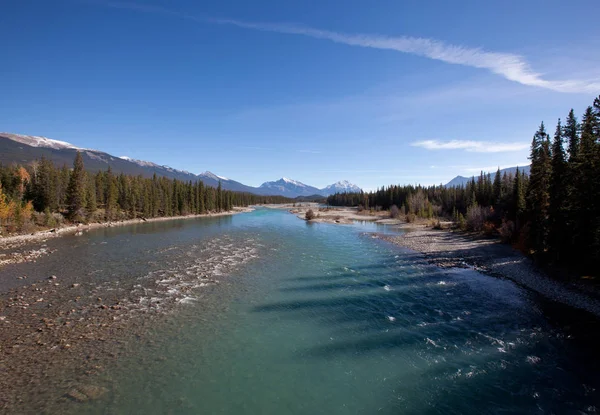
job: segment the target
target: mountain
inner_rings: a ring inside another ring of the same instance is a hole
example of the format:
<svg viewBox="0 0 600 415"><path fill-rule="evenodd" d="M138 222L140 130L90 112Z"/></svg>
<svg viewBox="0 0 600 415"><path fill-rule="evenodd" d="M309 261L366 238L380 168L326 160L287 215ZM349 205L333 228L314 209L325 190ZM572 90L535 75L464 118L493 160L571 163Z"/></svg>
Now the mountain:
<svg viewBox="0 0 600 415"><path fill-rule="evenodd" d="M277 192L276 194L282 195L294 198L296 197L317 196L328 196L335 193L352 192L361 192L361 188L345 180L334 183L321 189L305 184L301 182L284 177L276 181L266 182L261 185L258 189L268 189L272 192Z"/></svg>
<svg viewBox="0 0 600 415"><path fill-rule="evenodd" d="M58 166L72 166L76 152L80 151L82 155L86 169L94 173L98 171L104 171L110 166L113 171L130 175L140 175L151 178L153 174L186 181L191 180L197 180L195 175L185 171L174 169L168 166L161 166L153 163L136 160L125 157L117 157L101 151L77 147L69 143L43 137L4 133L0 133L0 163L5 164L19 163L27 164L44 157L52 161Z"/></svg>
<svg viewBox="0 0 600 415"><path fill-rule="evenodd" d="M473 176L469 177L461 176L459 175L454 178L445 185L445 187L465 186L473 177L477 180L478 176ZM502 176L505 172L508 175L513 175L516 173L517 167L512 167L508 168L499 170ZM522 172L524 171L527 176L530 172L530 166L519 166L519 171ZM494 178L495 172L489 172ZM484 174L488 174L485 171Z"/></svg>
<svg viewBox="0 0 600 415"><path fill-rule="evenodd" d="M285 177L276 181L266 182L259 187L260 190L271 192L271 194L277 194L293 198L299 196L311 196L317 194L322 194L320 189Z"/></svg>
<svg viewBox="0 0 600 415"><path fill-rule="evenodd" d="M326 195L326 196L337 193L342 193L361 192L362 190L360 187L345 180L339 181L322 189L320 193Z"/></svg>
<svg viewBox="0 0 600 415"><path fill-rule="evenodd" d="M356 186L345 181L341 181L321 189L293 180L285 178L272 182L267 182L257 188L236 181L207 171L196 175L188 171L175 169L168 166L124 156L117 157L101 151L82 148L69 143L44 137L6 133L0 133L0 163L7 165L15 163L28 164L43 157L48 159L58 166L71 166L77 151L81 152L86 169L93 173L104 171L109 167L116 173L149 177L155 175L185 181L195 181L200 180L210 187L217 187L220 182L223 189L234 191L247 192L262 195L281 195L293 198L299 196L327 195L337 192L361 190Z"/></svg>

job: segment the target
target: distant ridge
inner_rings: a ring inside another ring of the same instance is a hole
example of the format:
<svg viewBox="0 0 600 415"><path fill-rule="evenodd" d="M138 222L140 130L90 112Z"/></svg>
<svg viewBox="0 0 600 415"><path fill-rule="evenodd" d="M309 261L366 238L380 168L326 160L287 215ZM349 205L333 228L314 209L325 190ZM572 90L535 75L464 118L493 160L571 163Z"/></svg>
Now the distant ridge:
<svg viewBox="0 0 600 415"><path fill-rule="evenodd" d="M477 179L478 175L467 177L458 175L454 178L444 185L447 187L455 187L464 186L470 181L474 178ZM510 174L515 175L517 168L518 168L520 172L525 172L526 175L529 175L530 171L530 166L518 166L520 167L512 167L499 170L502 176L505 172L508 176ZM493 177L495 175L496 171L489 172ZM484 172L486 175L488 172Z"/></svg>
<svg viewBox="0 0 600 415"><path fill-rule="evenodd" d="M280 195L294 198L300 196L313 196L317 195L326 196L332 193L344 191L360 191L359 187L346 181L340 181L321 189L287 178L283 178L277 181L264 183L259 187L252 187L228 178L206 171L197 175L187 171L178 169L148 161L140 160L125 156L116 156L97 150L81 148L64 141L55 140L45 137L0 132L0 163L9 165L14 163L27 164L44 157L50 160L56 165L60 167L64 165L71 166L77 151L81 152L87 170L93 172L103 171L110 167L114 172L132 175L150 177L154 175L185 181L196 181L201 180L206 186L217 187L220 182L223 189L234 191L247 192L262 195Z"/></svg>

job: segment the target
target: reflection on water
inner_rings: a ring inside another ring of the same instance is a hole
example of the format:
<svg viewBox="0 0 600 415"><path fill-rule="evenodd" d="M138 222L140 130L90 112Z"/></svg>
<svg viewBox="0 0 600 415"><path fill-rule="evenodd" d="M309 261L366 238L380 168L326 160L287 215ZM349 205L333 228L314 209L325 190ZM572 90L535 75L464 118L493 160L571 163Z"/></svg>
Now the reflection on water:
<svg viewBox="0 0 600 415"><path fill-rule="evenodd" d="M110 399L73 407L75 413L183 413L266 414L473 413L594 412L600 399L598 362L594 352L579 341L579 334L549 322L542 313L548 305L508 281L488 277L471 270L444 270L428 265L417 256L370 237L366 232L394 230L373 224L345 226L306 223L285 212L261 209L252 213L203 221L165 222L91 232L83 237L52 241L57 253L43 260L43 266L53 267L53 261L66 261L62 271L70 278L95 278L103 285L128 280L144 289L144 278L155 282L153 294L139 297L175 298L178 307L140 341L135 351L100 376L114 384ZM205 296L201 284L218 280ZM182 291L196 283L191 294Z"/></svg>

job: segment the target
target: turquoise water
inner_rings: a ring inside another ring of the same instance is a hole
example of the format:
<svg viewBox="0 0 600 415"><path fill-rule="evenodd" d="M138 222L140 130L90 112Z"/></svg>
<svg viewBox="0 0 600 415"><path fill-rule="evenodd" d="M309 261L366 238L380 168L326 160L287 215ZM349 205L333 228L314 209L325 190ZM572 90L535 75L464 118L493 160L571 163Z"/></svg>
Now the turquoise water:
<svg viewBox="0 0 600 415"><path fill-rule="evenodd" d="M101 375L112 383L111 398L77 408L77 413L267 414L330 414L569 413L593 413L598 410L600 378L595 350L582 330L565 326L563 317L580 318L577 313L552 306L509 281L486 276L471 270L444 270L431 266L414 254L371 237L370 232L395 232L391 228L369 224L345 225L309 224L284 211L259 209L255 212L224 218L170 222L104 230L54 243L57 250L71 243L97 259L73 260L69 267L75 270L87 269L107 285L124 276L143 282L145 277L172 285L166 291L148 294L146 305L152 306L152 297L175 298L171 311L138 343L135 350ZM184 294L171 294L203 272L219 283L193 287ZM216 253L205 246L227 247Z"/></svg>

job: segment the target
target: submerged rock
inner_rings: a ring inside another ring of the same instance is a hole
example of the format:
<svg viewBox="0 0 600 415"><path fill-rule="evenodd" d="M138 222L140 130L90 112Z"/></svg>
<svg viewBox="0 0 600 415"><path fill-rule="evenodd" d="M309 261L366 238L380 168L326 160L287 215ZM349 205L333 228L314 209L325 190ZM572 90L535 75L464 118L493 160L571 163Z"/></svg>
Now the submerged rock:
<svg viewBox="0 0 600 415"><path fill-rule="evenodd" d="M101 398L109 391L106 388L94 385L89 385L83 384L75 387L65 394L65 396L77 402L84 402L96 400Z"/></svg>

